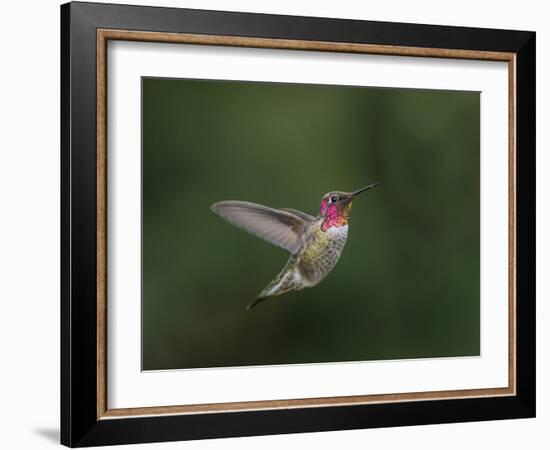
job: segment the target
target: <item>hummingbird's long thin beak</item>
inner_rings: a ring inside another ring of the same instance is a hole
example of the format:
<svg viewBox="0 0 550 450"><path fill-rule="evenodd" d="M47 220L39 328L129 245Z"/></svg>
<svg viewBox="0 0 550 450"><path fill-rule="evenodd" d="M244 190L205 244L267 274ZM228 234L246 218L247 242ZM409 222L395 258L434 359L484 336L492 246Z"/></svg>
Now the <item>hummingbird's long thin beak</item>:
<svg viewBox="0 0 550 450"><path fill-rule="evenodd" d="M378 186L380 184L378 183L373 183L369 185L353 192L351 193L351 197L354 197L370 189Z"/></svg>

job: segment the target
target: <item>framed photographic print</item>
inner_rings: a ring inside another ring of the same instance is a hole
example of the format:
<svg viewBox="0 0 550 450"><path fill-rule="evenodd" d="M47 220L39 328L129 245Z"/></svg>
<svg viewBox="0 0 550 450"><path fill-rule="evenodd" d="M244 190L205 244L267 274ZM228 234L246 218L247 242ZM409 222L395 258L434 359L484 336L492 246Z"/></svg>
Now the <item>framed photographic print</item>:
<svg viewBox="0 0 550 450"><path fill-rule="evenodd" d="M530 32L70 2L61 7L62 111L61 441L70 447L531 417L535 412L535 34Z"/></svg>

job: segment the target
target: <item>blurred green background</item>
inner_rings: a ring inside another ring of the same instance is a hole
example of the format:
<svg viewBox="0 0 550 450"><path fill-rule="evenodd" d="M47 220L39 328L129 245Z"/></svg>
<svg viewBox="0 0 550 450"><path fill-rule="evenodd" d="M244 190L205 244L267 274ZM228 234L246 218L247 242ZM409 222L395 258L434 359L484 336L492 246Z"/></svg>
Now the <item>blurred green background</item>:
<svg viewBox="0 0 550 450"><path fill-rule="evenodd" d="M480 354L480 151L480 93L469 92L143 78L143 108L143 370L225 366L258 365L474 355ZM335 269L316 287L275 297L248 312L244 307L266 286L285 264L289 253L228 224L209 210L211 203L230 199L245 200L276 207L290 207L316 215L322 195L331 190L353 190L376 181L382 185L354 201L347 246Z"/></svg>

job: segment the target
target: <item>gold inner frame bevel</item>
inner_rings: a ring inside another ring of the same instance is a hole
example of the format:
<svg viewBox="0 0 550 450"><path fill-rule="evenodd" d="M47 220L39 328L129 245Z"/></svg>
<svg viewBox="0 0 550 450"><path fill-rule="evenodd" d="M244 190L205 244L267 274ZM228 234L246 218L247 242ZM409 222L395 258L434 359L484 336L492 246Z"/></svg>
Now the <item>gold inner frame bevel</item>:
<svg viewBox="0 0 550 450"><path fill-rule="evenodd" d="M182 414L212 413L255 410L334 406L428 400L438 400L483 397L511 396L516 394L516 145L515 141L516 119L516 53L436 48L431 48L331 42L257 38L232 36L153 32L109 29L97 29L97 36L97 243L97 419L111 419L133 416L148 416ZM109 409L107 403L107 222L107 46L108 40L113 40L261 48L389 55L499 61L508 63L509 85L509 156L509 181L508 185L509 221L508 233L509 261L508 267L509 279L508 294L509 300L508 387L476 389L347 396L200 404Z"/></svg>

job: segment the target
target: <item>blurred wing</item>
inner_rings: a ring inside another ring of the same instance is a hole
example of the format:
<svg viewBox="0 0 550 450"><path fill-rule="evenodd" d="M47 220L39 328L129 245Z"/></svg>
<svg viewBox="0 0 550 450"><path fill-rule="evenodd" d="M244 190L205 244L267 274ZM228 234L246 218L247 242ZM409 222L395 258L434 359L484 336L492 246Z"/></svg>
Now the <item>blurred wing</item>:
<svg viewBox="0 0 550 450"><path fill-rule="evenodd" d="M300 248L302 244L302 235L307 223L302 218L290 212L272 208L248 202L238 201L222 201L212 205L211 210L232 224L245 230L271 243L288 250L292 253L296 253Z"/></svg>

